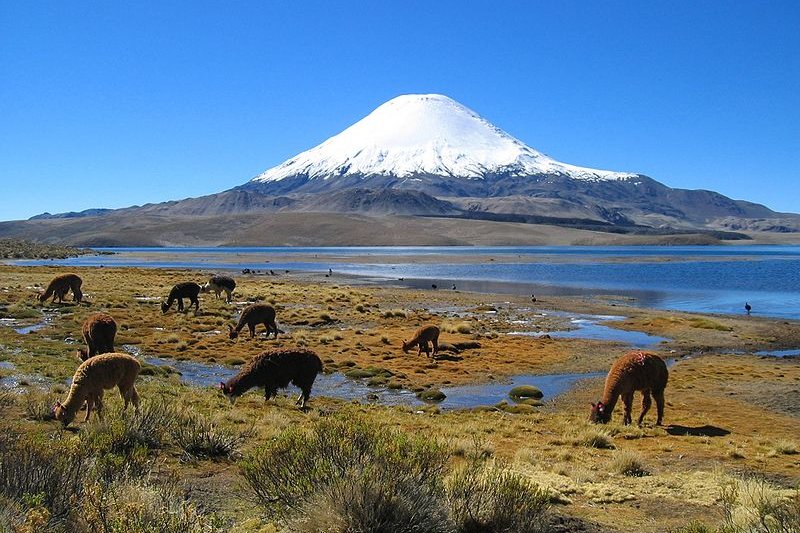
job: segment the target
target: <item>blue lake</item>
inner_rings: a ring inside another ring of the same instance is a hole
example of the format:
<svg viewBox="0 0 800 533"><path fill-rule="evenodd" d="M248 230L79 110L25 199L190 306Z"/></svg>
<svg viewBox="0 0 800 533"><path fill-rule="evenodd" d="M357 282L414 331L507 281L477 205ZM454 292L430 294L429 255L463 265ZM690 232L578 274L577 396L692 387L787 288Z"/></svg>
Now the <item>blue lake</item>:
<svg viewBox="0 0 800 533"><path fill-rule="evenodd" d="M644 246L610 247L545 246L541 247L328 247L210 248L117 248L114 255L85 256L55 261L18 261L17 264L58 264L74 266L130 266L201 269L205 271L250 269L283 275L285 271L326 272L332 267L336 274L379 279L384 282L424 289L453 287L480 292L547 295L610 295L622 297L626 304L687 311L743 314L745 301L752 305L754 315L800 319L800 246Z"/></svg>

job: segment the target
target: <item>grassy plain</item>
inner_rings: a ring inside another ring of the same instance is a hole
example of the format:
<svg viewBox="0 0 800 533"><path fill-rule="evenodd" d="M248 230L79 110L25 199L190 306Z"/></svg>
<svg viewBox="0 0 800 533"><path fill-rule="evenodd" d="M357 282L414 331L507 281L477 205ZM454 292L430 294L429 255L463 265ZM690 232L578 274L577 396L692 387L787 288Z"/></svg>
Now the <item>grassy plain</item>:
<svg viewBox="0 0 800 533"><path fill-rule="evenodd" d="M350 284L344 279L287 275L238 275L233 305L203 294L199 313L160 312L159 303L177 281L205 281L201 271L121 268L84 268L77 272L83 277L84 304L41 305L34 297L63 268L0 266L0 345L0 377L18 376L21 385L11 393L1 392L3 427L32 439L85 447L106 433L102 422L75 423L77 430L64 431L46 415L50 401L64 393L77 364L74 353L81 344L80 325L87 315L101 310L112 314L118 323L117 351L126 345L145 355L237 366L266 348L299 346L315 350L327 369L383 385L420 391L455 384L492 382L514 374L604 371L627 347L615 342L507 335L524 324L543 333L570 327L568 319L552 310L626 316L612 325L670 338L653 350L672 359L664 427L654 427L654 412L642 427L622 426L619 410L607 427L587 423L588 403L601 395L602 379L585 381L564 396L543 399L541 406L519 405L447 412L433 405L424 408L390 407L312 396L310 412L300 412L288 396L265 403L262 394L250 392L232 407L216 389L184 386L177 374L147 366L138 386L145 405L170 404L183 418L186 435L175 431L158 444L122 458L141 467L154 480L176 479L186 500L236 531L273 531L273 518L254 502L238 463L260 445L291 427L311 428L330 416L345 414L411 435L425 435L446 444L456 465L476 450L488 461L503 465L549 492L553 515L570 523L562 528L554 518L550 531L668 531L697 520L716 527L732 506L742 517L754 505L743 498L730 504L731 486L744 495L755 484L775 498L797 499L800 475L800 359L750 356L753 351L799 347L800 322L749 317L715 316L665 312L603 303L611 300L549 297L533 302L526 298L445 290L425 291ZM244 335L232 342L226 332L244 305L261 300L276 306L278 324L285 332L276 339ZM438 362L400 350L401 341L427 322L441 327L440 341L466 349L444 352ZM230 450L204 455L186 444L202 425L229 439ZM119 418L117 394L108 392L109 419ZM27 524L38 504L22 498ZM24 335L14 329L40 323L46 315L45 326Z"/></svg>

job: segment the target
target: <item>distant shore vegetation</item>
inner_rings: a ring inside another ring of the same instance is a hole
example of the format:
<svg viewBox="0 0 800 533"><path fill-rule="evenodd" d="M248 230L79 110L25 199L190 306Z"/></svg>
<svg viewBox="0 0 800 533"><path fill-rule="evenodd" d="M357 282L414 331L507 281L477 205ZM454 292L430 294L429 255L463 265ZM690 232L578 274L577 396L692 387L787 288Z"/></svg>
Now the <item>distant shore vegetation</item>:
<svg viewBox="0 0 800 533"><path fill-rule="evenodd" d="M96 253L95 251L85 248L79 248L58 244L39 243L25 240L9 239L0 239L0 258L5 259L61 259Z"/></svg>

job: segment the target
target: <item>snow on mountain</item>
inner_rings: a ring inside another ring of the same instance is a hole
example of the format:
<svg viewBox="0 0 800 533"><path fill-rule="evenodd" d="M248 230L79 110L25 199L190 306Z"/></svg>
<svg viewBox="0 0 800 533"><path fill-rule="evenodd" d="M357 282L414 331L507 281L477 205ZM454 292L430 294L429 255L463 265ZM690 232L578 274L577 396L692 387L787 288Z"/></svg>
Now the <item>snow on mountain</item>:
<svg viewBox="0 0 800 533"><path fill-rule="evenodd" d="M397 97L383 104L363 119L317 146L294 157L254 178L253 182L273 182L296 176L326 179L344 176L390 175L403 178L423 174L476 179L491 173L509 173L514 175L561 174L575 179L591 181L619 180L638 176L634 174L584 168L559 162L528 146L490 123L471 110L446 96L434 94L424 95L411 94Z"/></svg>

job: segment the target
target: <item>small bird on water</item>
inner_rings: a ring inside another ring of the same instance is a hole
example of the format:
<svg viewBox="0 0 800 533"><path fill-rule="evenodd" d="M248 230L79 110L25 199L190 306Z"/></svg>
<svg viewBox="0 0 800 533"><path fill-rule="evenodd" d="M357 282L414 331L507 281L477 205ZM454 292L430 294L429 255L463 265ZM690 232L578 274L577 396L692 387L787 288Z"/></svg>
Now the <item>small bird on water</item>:
<svg viewBox="0 0 800 533"><path fill-rule="evenodd" d="M744 307L748 315L752 314L751 313L751 310L752 308L748 302L746 302Z"/></svg>

